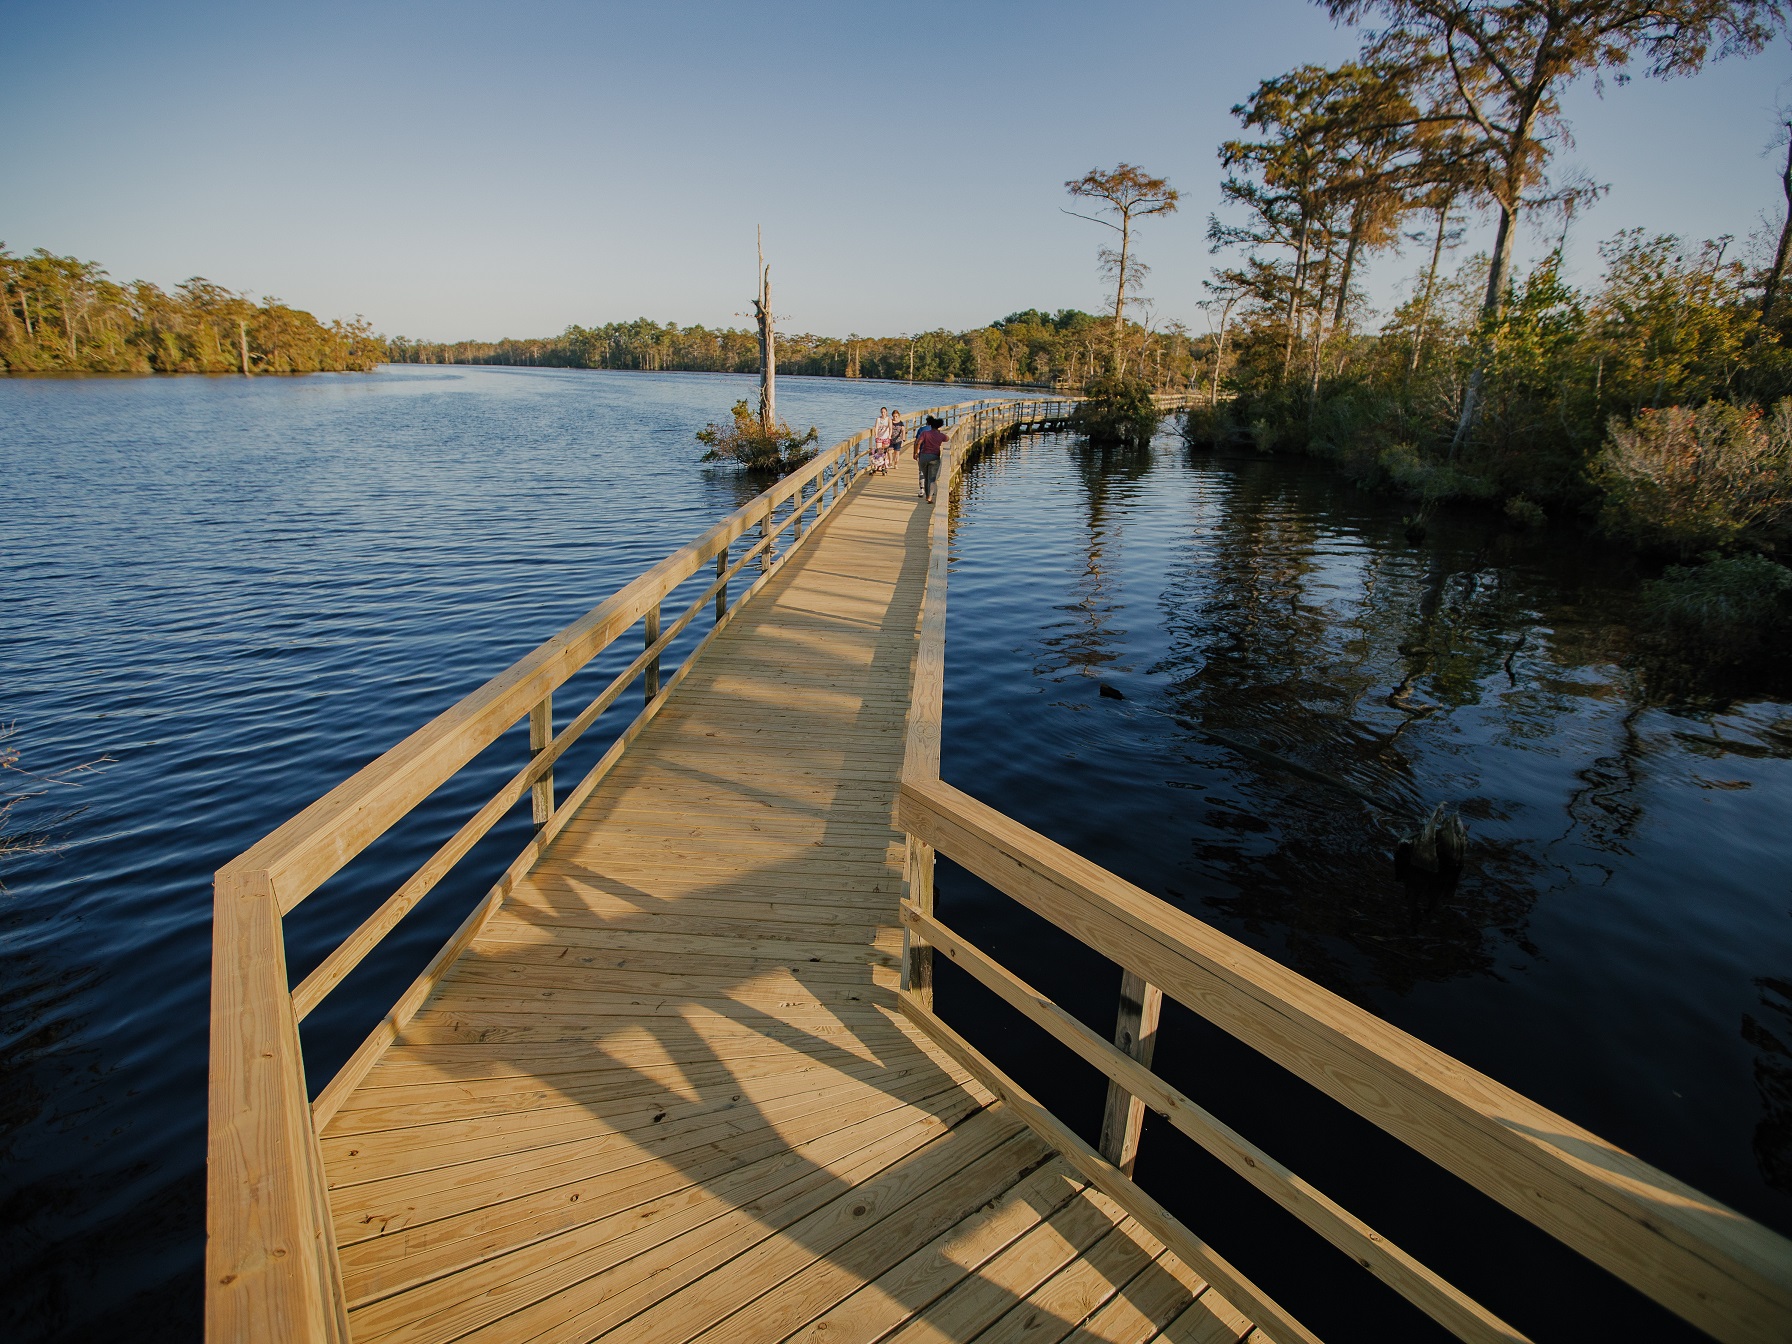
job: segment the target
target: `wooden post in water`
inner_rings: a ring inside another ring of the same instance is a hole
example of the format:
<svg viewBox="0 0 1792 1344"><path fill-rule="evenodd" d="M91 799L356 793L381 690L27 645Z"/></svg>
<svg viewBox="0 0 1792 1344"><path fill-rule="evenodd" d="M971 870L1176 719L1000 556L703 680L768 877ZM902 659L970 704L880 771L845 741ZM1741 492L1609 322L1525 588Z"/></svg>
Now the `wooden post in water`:
<svg viewBox="0 0 1792 1344"><path fill-rule="evenodd" d="M643 676L644 702L651 703L658 694L660 687L660 658L656 654L647 663ZM656 603L646 614L644 630L644 647L649 647L660 639L661 612L660 605Z"/></svg>
<svg viewBox="0 0 1792 1344"><path fill-rule="evenodd" d="M715 598L715 618L718 623L724 618L727 608L727 582L725 576L729 562L729 547L725 544L716 556L716 565L717 577L721 582Z"/></svg>
<svg viewBox="0 0 1792 1344"><path fill-rule="evenodd" d="M1123 975L1114 1039L1115 1046L1147 1068L1151 1067L1162 1004L1162 990L1147 983L1142 977L1127 969ZM1110 1080L1099 1146L1101 1154L1130 1177L1133 1173L1144 1114L1144 1102Z"/></svg>
<svg viewBox="0 0 1792 1344"><path fill-rule="evenodd" d="M529 744L531 756L537 756L548 747L553 738L553 720L552 697L551 691L529 711ZM531 790L533 823L538 827L544 825L551 817L555 809L555 784L551 769L534 783Z"/></svg>

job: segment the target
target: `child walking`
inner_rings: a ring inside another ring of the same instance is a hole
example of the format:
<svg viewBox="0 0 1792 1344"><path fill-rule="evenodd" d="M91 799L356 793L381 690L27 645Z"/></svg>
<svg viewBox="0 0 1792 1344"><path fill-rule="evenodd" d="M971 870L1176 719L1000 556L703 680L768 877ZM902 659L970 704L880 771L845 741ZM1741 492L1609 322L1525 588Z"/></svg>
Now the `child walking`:
<svg viewBox="0 0 1792 1344"><path fill-rule="evenodd" d="M882 407L872 430L872 443L870 459L871 470L877 474L886 474L889 466L889 456L892 431L892 418L888 407Z"/></svg>

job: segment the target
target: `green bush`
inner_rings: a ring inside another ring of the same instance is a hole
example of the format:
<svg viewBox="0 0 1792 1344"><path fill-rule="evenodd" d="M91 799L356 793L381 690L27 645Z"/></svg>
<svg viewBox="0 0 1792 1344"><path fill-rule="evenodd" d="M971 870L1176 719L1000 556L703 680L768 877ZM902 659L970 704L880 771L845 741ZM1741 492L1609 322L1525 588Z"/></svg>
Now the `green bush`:
<svg viewBox="0 0 1792 1344"><path fill-rule="evenodd" d="M1535 529L1543 527L1547 520L1546 512L1541 506L1524 495L1520 494L1510 497L1505 503L1504 512L1508 520L1518 526Z"/></svg>
<svg viewBox="0 0 1792 1344"><path fill-rule="evenodd" d="M1792 570L1760 555L1750 554L1724 558L1712 558L1697 567L1669 566L1662 578L1645 584L1642 592L1643 614L1647 622L1701 642L1707 651L1734 656L1750 652L1785 633L1792 614Z"/></svg>
<svg viewBox="0 0 1792 1344"><path fill-rule="evenodd" d="M1685 553L1742 546L1770 548L1783 539L1792 520L1792 397L1779 402L1766 417L1756 408L1715 400L1695 409L1679 406L1641 412L1627 424L1613 418L1606 443L1593 466L1593 478L1606 492L1602 520L1615 535Z"/></svg>
<svg viewBox="0 0 1792 1344"><path fill-rule="evenodd" d="M1186 411L1182 427L1183 438L1191 445L1206 447L1219 447L1232 443L1242 432L1233 417L1231 403L1223 402L1216 405L1193 405Z"/></svg>
<svg viewBox="0 0 1792 1344"><path fill-rule="evenodd" d="M1464 472L1447 462L1425 457L1409 443L1397 443L1381 450L1376 463L1384 478L1399 492L1428 504L1454 500L1479 500L1487 498L1494 492L1488 482Z"/></svg>
<svg viewBox="0 0 1792 1344"><path fill-rule="evenodd" d="M783 476L816 456L812 446L820 436L813 426L805 435L797 436L786 423L779 421L768 434L746 400L739 400L732 407L732 424L723 426L712 423L695 435L697 439L709 447L701 461L734 461L751 474Z"/></svg>
<svg viewBox="0 0 1792 1344"><path fill-rule="evenodd" d="M1150 442L1162 419L1147 383L1115 374L1102 374L1086 386L1084 399L1076 404L1072 417L1072 428L1097 445L1142 446Z"/></svg>

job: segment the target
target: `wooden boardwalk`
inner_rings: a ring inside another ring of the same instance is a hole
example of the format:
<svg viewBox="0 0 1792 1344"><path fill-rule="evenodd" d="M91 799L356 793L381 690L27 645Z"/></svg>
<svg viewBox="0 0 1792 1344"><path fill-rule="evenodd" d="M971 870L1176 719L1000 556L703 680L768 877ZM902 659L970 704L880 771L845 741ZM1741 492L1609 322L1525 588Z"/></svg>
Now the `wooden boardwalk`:
<svg viewBox="0 0 1792 1344"><path fill-rule="evenodd" d="M1159 1006L1171 998L1694 1325L1727 1344L1782 1344L1792 1337L1792 1242L1002 814L939 777L949 540L946 513L914 499L915 467L869 476L863 430L767 489L420 728L220 869L215 880L207 1219L207 1338L215 1344L657 1341L1182 1341L1317 1344L1317 1336L1207 1241L1130 1177L1146 1107L1433 1322L1470 1344L1527 1344L1525 1334L1153 1072ZM418 978L316 1095L307 1088L301 1023L499 820L527 804L537 831ZM530 754L519 770L295 985L285 963L284 916L525 720ZM1113 1037L1094 1031L944 921L932 898L936 853L1086 944L1122 973ZM937 953L1110 1082L1099 1148L1075 1133L936 1012L931 987ZM940 487L943 502L970 454L1022 429L1064 425L1070 401L1035 397L936 407L952 430ZM642 708L587 773L563 794L552 774L570 746L636 685ZM577 713L556 714L554 692L636 629L642 651ZM661 659L699 619L708 630L663 682Z"/></svg>
<svg viewBox="0 0 1792 1344"><path fill-rule="evenodd" d="M893 824L932 510L915 498L913 466L864 481L719 638L323 1130L321 1144L351 1332L356 1341L786 1340L1238 1341L1252 1326L896 1011L904 835Z"/></svg>

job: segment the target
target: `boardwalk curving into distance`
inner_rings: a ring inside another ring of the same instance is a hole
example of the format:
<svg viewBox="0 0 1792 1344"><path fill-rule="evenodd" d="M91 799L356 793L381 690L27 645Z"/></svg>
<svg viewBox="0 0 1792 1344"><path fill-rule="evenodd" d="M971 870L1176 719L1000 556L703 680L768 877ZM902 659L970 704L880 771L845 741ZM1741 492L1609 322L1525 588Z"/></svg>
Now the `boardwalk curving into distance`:
<svg viewBox="0 0 1792 1344"><path fill-rule="evenodd" d="M355 1340L560 1339L872 1339L1038 1338L1084 1324L1125 1284L1144 1305L1089 1322L1091 1339L1239 1339L1248 1325L896 1011L903 839L893 820L925 567L927 506L915 498L912 470L877 478L784 568L708 653L322 1132L322 1145L351 1328Z"/></svg>
<svg viewBox="0 0 1792 1344"><path fill-rule="evenodd" d="M944 407L954 433L939 508L915 499L913 466L882 477L863 471L864 434L841 444L628 587L227 866L218 879L208 1234L208 1335L215 1340L498 1341L1306 1341L1314 1336L1129 1179L1143 1108L1150 1107L1462 1339L1526 1338L1150 1072L1160 999L1177 998L1723 1340L1767 1341L1792 1335L1792 1247L1778 1237L940 782L947 492L968 453L1023 426L1061 422L1066 404L1030 401ZM538 835L333 1082L306 1097L297 1024L499 816L532 805ZM278 920L507 728L528 717L533 754L515 778L320 967L288 989ZM937 919L930 881L935 848L1109 956L1124 974L1113 1045ZM932 1012L933 957L946 956L1112 1080L1099 1147L1071 1132ZM634 684L646 706L589 775L562 797L551 772L564 748ZM643 653L570 722L556 717L551 693L590 658L639 624ZM662 684L660 654L700 616L713 631ZM663 629L661 603L713 559L718 577Z"/></svg>

